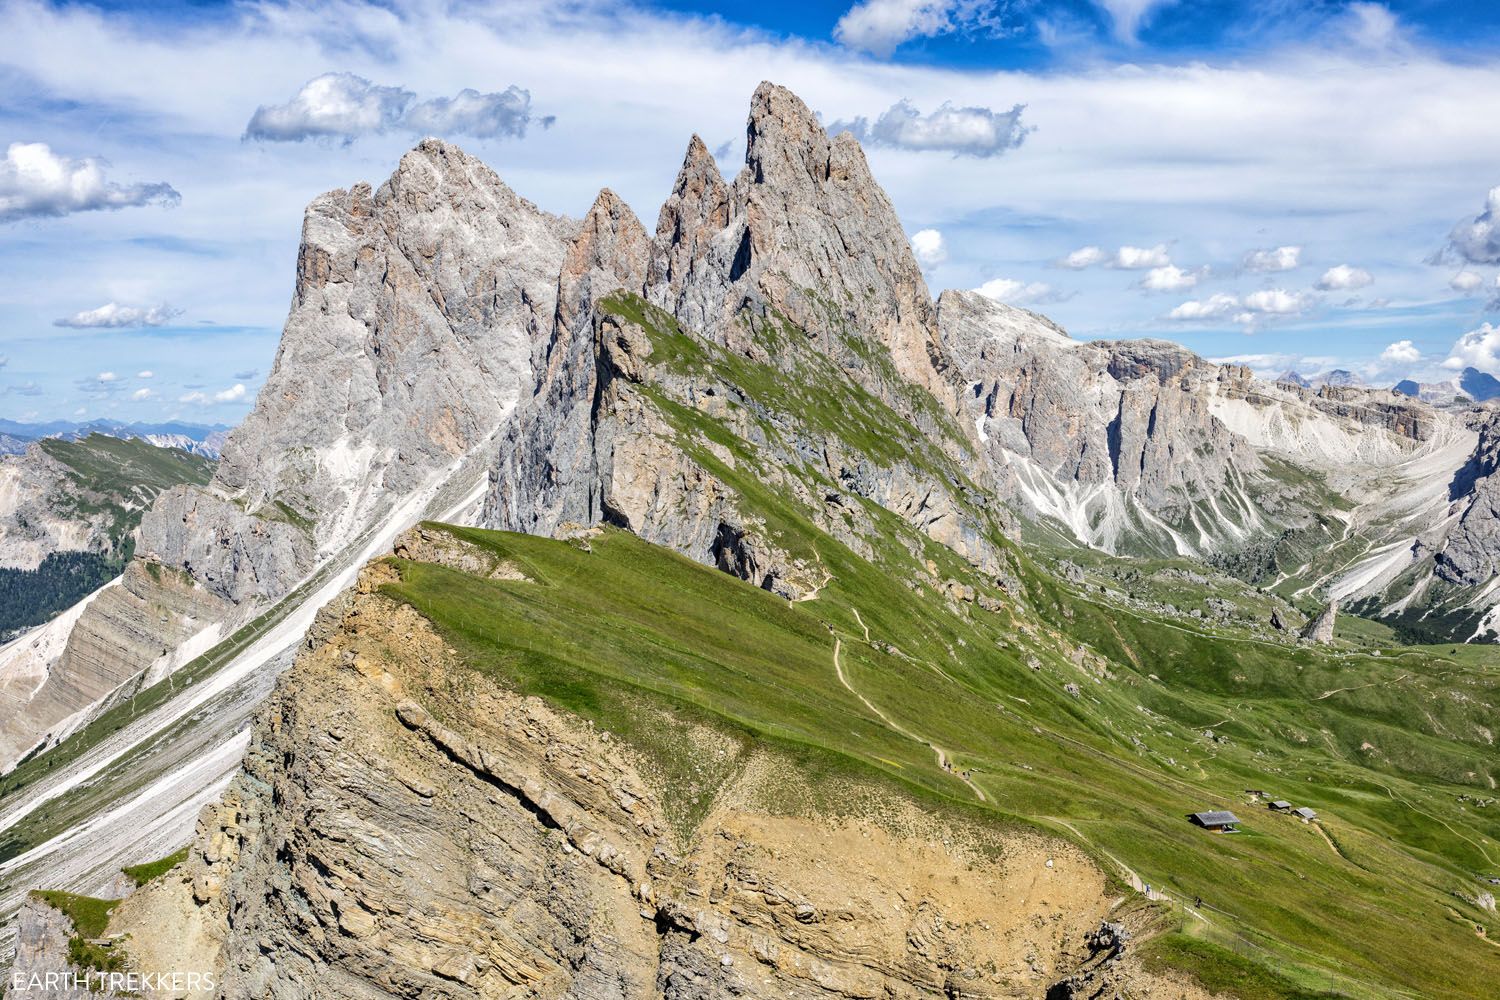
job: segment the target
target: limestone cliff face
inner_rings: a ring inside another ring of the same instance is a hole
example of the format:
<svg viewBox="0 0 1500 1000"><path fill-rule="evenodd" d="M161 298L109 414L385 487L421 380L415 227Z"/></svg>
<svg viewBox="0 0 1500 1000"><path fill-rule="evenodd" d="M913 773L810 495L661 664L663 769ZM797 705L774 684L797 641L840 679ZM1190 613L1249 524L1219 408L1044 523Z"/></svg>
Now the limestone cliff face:
<svg viewBox="0 0 1500 1000"><path fill-rule="evenodd" d="M890 395L890 375L856 348L862 339L879 346L901 378L923 386L950 406L957 400L948 361L939 342L932 300L893 206L873 177L858 142L847 132L830 139L816 117L796 95L781 87L762 82L752 99L747 131L746 165L732 183L726 186L704 144L694 136L670 198L661 209L653 245L648 299L677 317L686 327L735 348L745 348L744 321L783 317L807 333L877 395Z"/></svg>
<svg viewBox="0 0 1500 1000"><path fill-rule="evenodd" d="M223 998L565 996L596 1000L855 997L1040 996L1095 955L1091 934L1109 908L1101 873L1071 847L1017 832L998 845L990 833L950 826L891 803L882 820L782 814L763 806L771 789L799 780L776 761L690 723L665 718L699 754L740 759L702 824L684 830L665 815L652 769L601 731L473 675L411 609L370 592L391 569L368 569L360 590L331 605L256 725L244 775L204 818L184 873L142 890L130 904L171 920L138 929L131 953L217 970ZM157 947L180 933L199 943L194 954Z"/></svg>
<svg viewBox="0 0 1500 1000"><path fill-rule="evenodd" d="M970 410L1001 487L1032 513L1068 522L1085 542L1113 549L1131 533L1165 532L1172 542L1196 548L1204 538L1229 533L1259 518L1246 497L1246 484L1260 475L1261 461L1255 450L1214 415L1206 388L1216 381L1220 368L1177 346L1161 341L1079 342L1040 316L994 302L974 292L945 292L938 303L945 345L969 384Z"/></svg>
<svg viewBox="0 0 1500 1000"><path fill-rule="evenodd" d="M1487 412L1477 418L1479 439L1469 460L1450 485L1450 494L1455 506L1460 512L1457 522L1436 553L1435 571L1442 580L1463 586L1474 586L1488 582L1500 569L1500 417Z"/></svg>
<svg viewBox="0 0 1500 1000"><path fill-rule="evenodd" d="M274 367L249 418L227 439L217 476L207 491L177 490L154 508L143 524L142 549L186 570L231 601L280 596L322 556L338 550L394 504L495 432L515 404L530 393L533 339L549 330L555 308L556 280L574 224L547 214L513 193L488 167L454 147L429 139L407 154L391 178L375 192L365 185L323 195L309 207L304 225L294 298Z"/></svg>
<svg viewBox="0 0 1500 1000"><path fill-rule="evenodd" d="M842 523L862 513L851 505L832 511L806 485L810 477L831 478L910 521L979 565L998 569L999 559L951 483L919 470L914 457L876 465L833 432L803 426L801 413L774 412L714 371L686 372L653 356L652 334L641 325L716 344L794 385L811 377L798 359L823 358L955 455L964 446L926 390L956 409L945 355L937 343L935 313L898 221L850 135L831 141L802 102L783 89L764 83L751 101L747 168L728 186L701 141L695 136L652 238L611 191L602 192L566 254L557 285L557 310L533 401L504 434L482 519L489 527L552 534L563 524L617 523L644 537L791 597L806 592L822 579L819 569L777 550L739 503L736 490L679 442L682 430L664 415L661 400L723 420L771 454L756 473L807 502L818 522L859 548L858 534ZM729 450L702 440L718 461L735 464ZM637 305L605 302L612 293L623 293ZM778 336L794 336L796 343L767 347ZM759 425L767 420L778 430L769 436Z"/></svg>

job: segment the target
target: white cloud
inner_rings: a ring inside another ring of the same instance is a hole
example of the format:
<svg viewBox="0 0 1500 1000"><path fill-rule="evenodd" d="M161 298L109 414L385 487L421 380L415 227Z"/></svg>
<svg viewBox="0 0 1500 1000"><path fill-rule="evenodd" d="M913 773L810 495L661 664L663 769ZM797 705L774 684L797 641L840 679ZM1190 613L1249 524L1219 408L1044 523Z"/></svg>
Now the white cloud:
<svg viewBox="0 0 1500 1000"><path fill-rule="evenodd" d="M1484 210L1472 220L1459 223L1451 230L1447 250L1462 260L1474 264L1500 264L1500 185L1489 190Z"/></svg>
<svg viewBox="0 0 1500 1000"><path fill-rule="evenodd" d="M1292 293L1279 288L1257 290L1244 296L1241 301L1243 306L1252 313L1287 316L1298 314L1305 310L1310 303L1307 297L1298 293Z"/></svg>
<svg viewBox="0 0 1500 1000"><path fill-rule="evenodd" d="M833 36L841 45L882 57L890 55L901 43L914 38L932 37L962 30L983 29L989 34L1004 34L1004 24L994 0L862 0L843 14L835 25Z"/></svg>
<svg viewBox="0 0 1500 1000"><path fill-rule="evenodd" d="M1074 251L1056 262L1056 266L1078 270L1098 264L1117 269L1132 270L1165 268L1171 265L1168 246L1162 243L1148 248L1127 245L1121 246L1111 255L1097 246L1086 246Z"/></svg>
<svg viewBox="0 0 1500 1000"><path fill-rule="evenodd" d="M152 398L154 394L152 389L147 387L143 387L132 392L130 399L137 401L143 401Z"/></svg>
<svg viewBox="0 0 1500 1000"><path fill-rule="evenodd" d="M1040 282L1027 282L1003 278L996 278L985 282L975 290L988 298L1011 305L1022 305L1056 301L1060 298L1059 293L1048 284Z"/></svg>
<svg viewBox="0 0 1500 1000"><path fill-rule="evenodd" d="M95 381L101 384L109 384L118 381L119 377L113 371L105 371L99 373L96 377Z"/></svg>
<svg viewBox="0 0 1500 1000"><path fill-rule="evenodd" d="M1391 344L1384 349L1379 358L1380 362L1390 365L1407 365L1414 364L1421 359L1421 352L1414 345L1412 340L1406 339Z"/></svg>
<svg viewBox="0 0 1500 1000"><path fill-rule="evenodd" d="M1149 248L1126 246L1119 247L1109 265L1115 268L1132 270L1167 267L1170 263L1167 245L1159 244Z"/></svg>
<svg viewBox="0 0 1500 1000"><path fill-rule="evenodd" d="M1245 270L1256 272L1277 272L1295 269L1300 266L1300 255L1302 248L1298 246L1283 246L1272 249L1260 249L1247 252L1242 265Z"/></svg>
<svg viewBox="0 0 1500 1000"><path fill-rule="evenodd" d="M1342 264L1327 269L1316 284L1316 288L1326 291L1337 290L1351 290L1365 287L1373 282L1373 277L1367 270Z"/></svg>
<svg viewBox="0 0 1500 1000"><path fill-rule="evenodd" d="M941 232L930 228L918 231L910 237L911 246L918 263L925 269L932 269L947 260L947 249Z"/></svg>
<svg viewBox="0 0 1500 1000"><path fill-rule="evenodd" d="M243 138L264 141L300 141L312 138L338 138L349 142L362 135L383 133L393 129L436 135L464 135L480 138L523 137L533 121L545 127L552 125L553 117L533 118L530 92L513 85L501 92L483 93L467 88L453 98L436 98L418 102L416 93L403 88L377 85L351 72L326 73L312 79L286 104L259 106L246 127Z"/></svg>
<svg viewBox="0 0 1500 1000"><path fill-rule="evenodd" d="M1480 273L1466 269L1461 271L1450 280L1449 285L1453 290L1466 294L1470 294L1480 289L1484 283L1484 278Z"/></svg>
<svg viewBox="0 0 1500 1000"><path fill-rule="evenodd" d="M1224 318L1240 308L1241 302L1236 296L1225 293L1217 293L1204 300L1193 300L1187 301L1174 308L1168 315L1169 319L1187 321Z"/></svg>
<svg viewBox="0 0 1500 1000"><path fill-rule="evenodd" d="M26 218L65 216L72 213L149 205L176 205L181 196L166 182L122 184L106 180L103 161L95 159L76 160L54 153L45 143L11 143L0 166L0 224Z"/></svg>
<svg viewBox="0 0 1500 1000"><path fill-rule="evenodd" d="M1093 0L1109 14L1113 22L1116 36L1122 41L1134 42L1140 27L1147 21L1156 8L1172 4L1173 0Z"/></svg>
<svg viewBox="0 0 1500 1000"><path fill-rule="evenodd" d="M956 107L947 101L925 116L908 100L902 99L878 116L873 125L863 116L847 121L836 121L827 126L830 136L847 130L864 145L919 151L938 151L984 158L994 156L1019 146L1031 130L1020 123L1024 106L1018 104L1001 113L986 107Z"/></svg>
<svg viewBox="0 0 1500 1000"><path fill-rule="evenodd" d="M1186 271L1174 265L1151 268L1138 285L1144 289L1151 291L1173 292L1186 290L1196 286L1199 280L1199 273Z"/></svg>
<svg viewBox="0 0 1500 1000"><path fill-rule="evenodd" d="M53 325L58 327L88 329L93 328L133 328L162 326L180 314L182 310L166 305L146 307L123 306L113 301L97 308L83 311L53 321Z"/></svg>
<svg viewBox="0 0 1500 1000"><path fill-rule="evenodd" d="M1441 363L1444 368L1455 370L1471 367L1492 374L1500 374L1500 328L1484 322L1478 329L1467 332L1453 345L1448 358Z"/></svg>
<svg viewBox="0 0 1500 1000"><path fill-rule="evenodd" d="M242 384L237 383L229 388L215 393L211 396L200 390L191 391L179 397L178 402L200 405L206 405L210 403L221 403L236 402L245 398L247 394L246 387Z"/></svg>
<svg viewBox="0 0 1500 1000"><path fill-rule="evenodd" d="M137 373L136 377L139 379L150 379L154 377L154 372L150 370L142 370Z"/></svg>
<svg viewBox="0 0 1500 1000"><path fill-rule="evenodd" d="M1108 256L1099 246L1086 246L1072 252L1063 258L1056 262L1058 266L1076 270L1084 269L1107 260Z"/></svg>

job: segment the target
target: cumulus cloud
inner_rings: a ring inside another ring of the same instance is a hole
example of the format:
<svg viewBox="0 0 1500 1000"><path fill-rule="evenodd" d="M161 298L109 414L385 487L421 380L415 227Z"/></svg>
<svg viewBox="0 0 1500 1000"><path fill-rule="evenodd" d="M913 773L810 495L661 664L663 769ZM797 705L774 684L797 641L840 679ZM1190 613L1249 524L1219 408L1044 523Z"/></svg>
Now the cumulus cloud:
<svg viewBox="0 0 1500 1000"><path fill-rule="evenodd" d="M1251 326L1268 317L1284 317L1298 315L1305 311L1314 301L1310 296L1276 288L1255 291L1241 297L1226 293L1217 293L1204 300L1193 300L1182 303L1167 314L1169 319L1183 321L1197 321L1230 318L1236 323Z"/></svg>
<svg viewBox="0 0 1500 1000"><path fill-rule="evenodd" d="M1500 373L1500 328L1485 322L1478 328L1464 334L1453 346L1449 353L1449 357L1442 362L1443 367L1452 370L1459 370L1470 367L1493 374Z"/></svg>
<svg viewBox="0 0 1500 1000"><path fill-rule="evenodd" d="M119 376L115 373L111 371L99 372L95 379L98 383L105 384L113 383L119 381Z"/></svg>
<svg viewBox="0 0 1500 1000"><path fill-rule="evenodd" d="M1480 273L1466 269L1461 271L1450 280L1449 285L1453 290L1466 294L1471 294L1479 290L1484 285L1484 278Z"/></svg>
<svg viewBox="0 0 1500 1000"><path fill-rule="evenodd" d="M1112 255L1095 246L1087 246L1074 251L1056 262L1057 266L1077 270L1100 264L1110 268L1129 270L1157 269L1170 267L1169 247L1165 244L1158 244L1152 247L1120 246Z"/></svg>
<svg viewBox="0 0 1500 1000"><path fill-rule="evenodd" d="M883 57L889 55L902 43L913 38L930 37L961 31L980 30L989 35L1003 34L1009 29L1005 16L1005 5L992 0L865 0L850 7L834 26L834 38L842 45Z"/></svg>
<svg viewBox="0 0 1500 1000"><path fill-rule="evenodd" d="M1236 296L1225 293L1217 293L1204 300L1192 300L1184 302L1170 311L1167 317L1174 320L1189 321L1222 318L1231 314L1241 307L1240 301Z"/></svg>
<svg viewBox="0 0 1500 1000"><path fill-rule="evenodd" d="M426 134L472 136L479 138L524 137L527 127L534 122L547 129L555 122L555 116L533 117L531 107L531 94L526 90L512 84L503 92L482 93L471 89L464 89L453 99L437 98L419 102L408 111L403 122L405 128Z"/></svg>
<svg viewBox="0 0 1500 1000"><path fill-rule="evenodd" d="M154 377L154 372L150 370L142 370L137 373L136 377L139 379L150 379Z"/></svg>
<svg viewBox="0 0 1500 1000"><path fill-rule="evenodd" d="M1083 247L1072 252L1056 262L1058 266L1070 269L1079 270L1104 262L1109 257L1100 247L1091 245Z"/></svg>
<svg viewBox="0 0 1500 1000"><path fill-rule="evenodd" d="M1062 296L1048 284L1040 282L1026 282L1012 279L996 278L985 282L974 291L996 301L1012 305L1022 305L1058 301Z"/></svg>
<svg viewBox="0 0 1500 1000"><path fill-rule="evenodd" d="M910 239L912 250L919 264L925 269L936 267L947 260L947 251L944 239L940 231L930 228L921 230L913 234Z"/></svg>
<svg viewBox="0 0 1500 1000"><path fill-rule="evenodd" d="M1360 289L1374 282L1372 275L1365 269L1342 264L1327 269L1315 285L1317 289L1327 291Z"/></svg>
<svg viewBox="0 0 1500 1000"><path fill-rule="evenodd" d="M1412 340L1406 339L1388 345L1379 356L1379 361L1387 365L1407 365L1414 364L1421 359L1421 352L1414 345Z"/></svg>
<svg viewBox="0 0 1500 1000"><path fill-rule="evenodd" d="M134 328L162 326L183 312L165 304L147 307L123 306L113 301L97 308L76 313L71 316L54 320L53 326L84 329L105 328Z"/></svg>
<svg viewBox="0 0 1500 1000"><path fill-rule="evenodd" d="M1129 270L1163 268L1170 265L1167 245L1159 244L1153 247L1145 248L1130 246L1122 246L1118 248L1113 258L1107 265L1116 268Z"/></svg>
<svg viewBox="0 0 1500 1000"><path fill-rule="evenodd" d="M106 179L104 161L90 158L76 160L55 153L45 143L13 143L8 147L5 159L0 162L0 224L28 218L57 217L79 212L108 210L149 205L174 205L180 202L180 194L165 182L122 184Z"/></svg>
<svg viewBox="0 0 1500 1000"><path fill-rule="evenodd" d="M1300 255L1302 248L1298 246L1284 246L1271 249L1259 249L1248 252L1243 261L1244 270L1256 272L1277 272L1295 269L1300 266Z"/></svg>
<svg viewBox="0 0 1500 1000"><path fill-rule="evenodd" d="M1452 255L1463 261L1474 264L1500 264L1500 185L1489 190L1484 210L1473 219L1459 222L1451 231L1443 256Z"/></svg>
<svg viewBox="0 0 1500 1000"><path fill-rule="evenodd" d="M178 402L183 403L205 405L212 403L223 403L236 402L244 399L247 394L247 389L243 384L237 383L229 388L210 395L204 391L196 390L187 393L179 397Z"/></svg>
<svg viewBox="0 0 1500 1000"><path fill-rule="evenodd" d="M1023 105L1017 104L1004 113L978 106L956 107L947 101L925 116L909 100L902 99L877 117L873 124L865 117L837 121L828 126L830 136L847 130L864 145L918 151L936 151L982 158L995 156L1020 145L1032 129L1021 124Z"/></svg>
<svg viewBox="0 0 1500 1000"><path fill-rule="evenodd" d="M476 138L523 137L532 123L548 128L554 120L553 116L537 117L532 114L530 92L514 85L501 92L483 93L467 88L453 98L436 98L418 101L416 93L400 87L382 86L351 73L327 73L310 80L288 103L258 107L246 127L244 139L280 142L324 138L350 142L364 134L376 134L398 129L426 134L471 136Z"/></svg>
<svg viewBox="0 0 1500 1000"><path fill-rule="evenodd" d="M1293 315L1304 311L1308 304L1306 296L1277 288L1258 290L1243 297L1241 303L1249 312L1276 315Z"/></svg>
<svg viewBox="0 0 1500 1000"><path fill-rule="evenodd" d="M144 387L133 391L130 397L134 401L143 401L152 398L154 394L152 388Z"/></svg>
<svg viewBox="0 0 1500 1000"><path fill-rule="evenodd" d="M1182 291L1196 286L1200 277L1197 272L1186 271L1171 264L1150 269L1138 285L1145 290L1168 292Z"/></svg>

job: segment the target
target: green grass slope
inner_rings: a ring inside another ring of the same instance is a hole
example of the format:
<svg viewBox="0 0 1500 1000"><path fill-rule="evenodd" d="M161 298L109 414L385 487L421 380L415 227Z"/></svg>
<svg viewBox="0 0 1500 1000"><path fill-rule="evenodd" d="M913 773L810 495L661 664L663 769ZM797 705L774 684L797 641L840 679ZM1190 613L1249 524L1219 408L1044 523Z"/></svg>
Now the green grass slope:
<svg viewBox="0 0 1500 1000"><path fill-rule="evenodd" d="M1480 997L1500 968L1500 952L1474 932L1489 915L1454 894L1475 889L1474 873L1494 868L1500 813L1455 808L1455 793L1477 788L1463 768L1481 756L1399 723L1397 703L1421 690L1316 697L1354 672L1390 679L1434 654L1424 651L1356 667L1355 658L1208 640L1091 605L1059 587L1036 599L1073 630L1098 633L1097 649L1111 652L1107 678L1074 666L1037 621L914 590L829 541L823 553L836 577L816 599L794 604L611 529L589 545L451 527L453 534L513 561L531 581L485 581L439 565L403 563L390 593L428 616L474 668L596 722L659 764L675 819L689 828L709 806L712 789L678 752L672 720L706 721L741 741L764 741L823 776L880 777L919 797L930 808L992 813L1002 823L1020 818L1085 843L1105 865L1127 867L1174 898L1182 940L1152 954L1221 983L1230 964L1263 996L1298 996L1331 990L1352 996ZM1324 830L1243 802L1245 788L1263 788L1319 810ZM1211 806L1234 808L1246 823L1237 836L1211 835L1186 823L1185 813ZM1448 660L1445 677L1489 699L1500 679L1486 666ZM1374 732L1411 744L1400 756L1360 757L1355 733ZM935 746L953 761L953 772L938 765ZM1211 724L1222 743L1202 739ZM837 812L837 800L811 805Z"/></svg>
<svg viewBox="0 0 1500 1000"><path fill-rule="evenodd" d="M731 491L772 545L829 576L815 599L793 604L613 530L582 549L545 539L452 529L516 562L536 582L481 581L435 565L406 565L394 594L426 613L477 668L606 726L657 760L665 776L682 767L669 722L687 712L743 740L772 742L818 772L875 774L940 808L1028 821L1084 843L1108 866L1168 893L1185 939L1160 954L1210 980L1230 973L1287 996L1332 991L1356 997L1483 996L1500 972L1500 950L1476 930L1494 915L1478 905L1481 875L1500 872L1500 808L1485 805L1500 775L1493 739L1500 722L1500 660L1491 649L1380 646L1376 632L1327 649L1268 639L1257 625L1273 606L1250 586L1220 593L1246 607L1242 620L1190 621L1052 574L1002 533L1008 518L985 496L982 471L953 425L921 390L897 385L887 357L851 332L833 359L783 322L747 319L737 353L698 338L634 296L617 295L603 307L644 329L653 346L638 392L674 430L680 451ZM1007 563L998 577L985 574L861 491L833 479L821 457L829 447L861 456L877 482L881 469L942 484ZM1241 835L1213 836L1188 824L1187 812L1232 807L1246 821ZM1261 789L1318 810L1323 822L1309 825L1246 800L1245 789ZM707 806L702 776L682 773L675 816L690 826ZM1171 593L1152 595L1185 609L1215 593L1216 585L1171 575Z"/></svg>

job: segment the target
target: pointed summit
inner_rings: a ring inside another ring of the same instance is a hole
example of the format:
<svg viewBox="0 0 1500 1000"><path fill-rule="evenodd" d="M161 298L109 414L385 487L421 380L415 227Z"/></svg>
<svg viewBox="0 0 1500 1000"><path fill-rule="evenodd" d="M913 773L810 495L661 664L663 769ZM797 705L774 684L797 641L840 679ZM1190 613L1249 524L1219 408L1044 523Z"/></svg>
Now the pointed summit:
<svg viewBox="0 0 1500 1000"><path fill-rule="evenodd" d="M655 291L651 297L656 304L675 314L691 328L706 329L710 308L719 304L688 294L688 289L704 287L705 283L694 279L698 265L707 258L712 240L727 227L729 220L729 191L712 156L700 137L693 134L671 194L660 210L652 255L648 282Z"/></svg>
<svg viewBox="0 0 1500 1000"><path fill-rule="evenodd" d="M645 229L633 211L610 188L603 188L597 197L564 257L558 283L557 329L554 339L565 331L574 331L586 319L594 301L622 288L637 293L644 287L651 245Z"/></svg>
<svg viewBox="0 0 1500 1000"><path fill-rule="evenodd" d="M807 105L790 90L767 82L756 89L748 115L746 166L726 188L703 142L695 137L657 227L649 298L707 337L750 351L754 345L733 343L750 335L747 323L775 315L806 331L826 354L844 364L877 395L888 395L891 369L956 407L956 392L943 373L949 367L937 337L934 306L898 216L873 177L857 140L845 133L832 141ZM891 354L888 365L862 347L851 349L850 340L879 345Z"/></svg>

